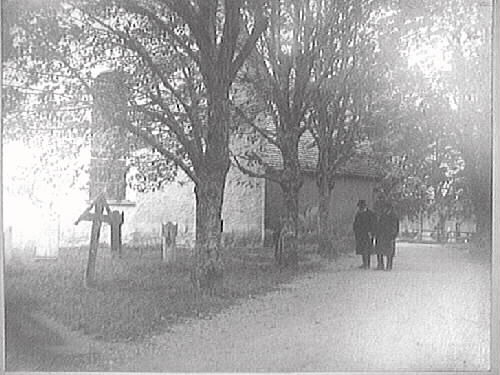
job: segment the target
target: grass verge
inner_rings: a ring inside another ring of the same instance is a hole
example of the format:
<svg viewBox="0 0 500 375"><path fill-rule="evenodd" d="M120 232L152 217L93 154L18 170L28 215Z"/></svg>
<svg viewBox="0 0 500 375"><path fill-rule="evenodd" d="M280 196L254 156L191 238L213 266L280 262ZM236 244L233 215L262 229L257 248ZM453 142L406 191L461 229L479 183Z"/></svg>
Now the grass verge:
<svg viewBox="0 0 500 375"><path fill-rule="evenodd" d="M298 270L280 270L273 264L271 248L241 248L227 249L224 256L225 260L224 291L217 297L200 296L193 292L189 277L190 263L190 250L183 250L174 265L160 262L158 252L125 251L123 259L111 259L108 249L100 249L97 262L97 272L98 284L95 289L86 289L82 284L87 254L87 248L69 248L61 250L57 259L48 261L12 261L7 265L5 274L7 319L9 319L9 308L13 311L23 309L42 312L51 318L69 328L105 341L136 341L166 331L168 327L184 318L210 315L249 296L267 292L303 273L319 268L319 263L302 262Z"/></svg>

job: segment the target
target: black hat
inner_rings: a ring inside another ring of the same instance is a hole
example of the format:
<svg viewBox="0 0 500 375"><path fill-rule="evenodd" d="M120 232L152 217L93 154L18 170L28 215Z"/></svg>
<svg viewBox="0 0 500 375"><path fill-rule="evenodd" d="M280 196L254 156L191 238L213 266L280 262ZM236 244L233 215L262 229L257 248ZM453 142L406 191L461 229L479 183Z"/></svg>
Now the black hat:
<svg viewBox="0 0 500 375"><path fill-rule="evenodd" d="M366 201L367 200L359 200L357 204L357 207L361 208L365 208L367 206Z"/></svg>

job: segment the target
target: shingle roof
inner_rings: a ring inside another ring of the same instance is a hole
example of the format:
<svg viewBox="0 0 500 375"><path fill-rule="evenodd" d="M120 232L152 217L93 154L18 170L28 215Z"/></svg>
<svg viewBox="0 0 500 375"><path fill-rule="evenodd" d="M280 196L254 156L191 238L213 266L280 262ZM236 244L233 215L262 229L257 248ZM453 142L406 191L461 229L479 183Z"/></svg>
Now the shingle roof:
<svg viewBox="0 0 500 375"><path fill-rule="evenodd" d="M349 160L346 164L339 168L338 175L347 176L352 176L370 178L380 178L383 176L382 171L378 164L375 160L365 153L359 153ZM315 171L317 166L318 154L318 149L314 144L312 136L306 132L301 138L299 145L299 162L303 170L307 172ZM262 160L269 166L278 169L282 169L282 158L279 149L274 145L267 142L261 154Z"/></svg>

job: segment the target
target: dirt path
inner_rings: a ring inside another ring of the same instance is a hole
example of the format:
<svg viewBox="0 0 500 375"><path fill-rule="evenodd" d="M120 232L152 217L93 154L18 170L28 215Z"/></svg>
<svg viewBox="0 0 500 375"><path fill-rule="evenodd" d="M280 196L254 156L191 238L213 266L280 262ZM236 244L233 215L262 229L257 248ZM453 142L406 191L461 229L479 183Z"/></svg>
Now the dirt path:
<svg viewBox="0 0 500 375"><path fill-rule="evenodd" d="M18 370L70 371L87 370L190 372L196 371L213 372L345 371L390 370L486 370L489 365L490 268L485 262L475 261L461 249L434 245L419 245L399 244L393 272L356 269L360 259L348 257L330 266L326 271L311 275L285 286L279 291L247 300L211 318L191 321L175 326L172 331L153 338L147 343L107 344L99 343L66 331L59 326L38 316L22 301L8 313L18 318L8 320L15 323L8 328L8 368ZM17 346L32 347L31 352L18 356L13 355ZM43 337L43 343L37 342L37 337Z"/></svg>
<svg viewBox="0 0 500 375"><path fill-rule="evenodd" d="M177 327L173 332L154 338L148 346L132 350L123 348L122 355L127 352L130 357L111 367L116 371L222 371L226 372L249 371L278 371L407 370L486 370L489 366L489 317L490 311L489 268L485 263L472 262L462 250L434 245L414 245L400 244L393 272L353 269L321 273L291 284L281 292L272 293L246 302L208 320L193 321Z"/></svg>

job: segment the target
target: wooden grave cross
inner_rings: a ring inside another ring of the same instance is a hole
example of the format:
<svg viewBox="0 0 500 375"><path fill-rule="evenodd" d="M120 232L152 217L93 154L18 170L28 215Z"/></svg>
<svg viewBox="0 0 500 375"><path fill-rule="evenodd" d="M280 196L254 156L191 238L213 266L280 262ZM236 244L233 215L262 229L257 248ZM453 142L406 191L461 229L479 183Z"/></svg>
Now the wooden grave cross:
<svg viewBox="0 0 500 375"><path fill-rule="evenodd" d="M97 253L101 227L102 222L108 223L111 228L111 251L113 256L121 256L122 248L122 238L121 227L124 221L124 216L123 212L113 211L112 212L105 198L104 194L101 194L92 201L90 205L79 217L74 224L77 225L82 221L92 221L89 251L89 255L85 275L85 285L89 287L95 283L95 270ZM94 209L94 213L91 213L92 209Z"/></svg>

